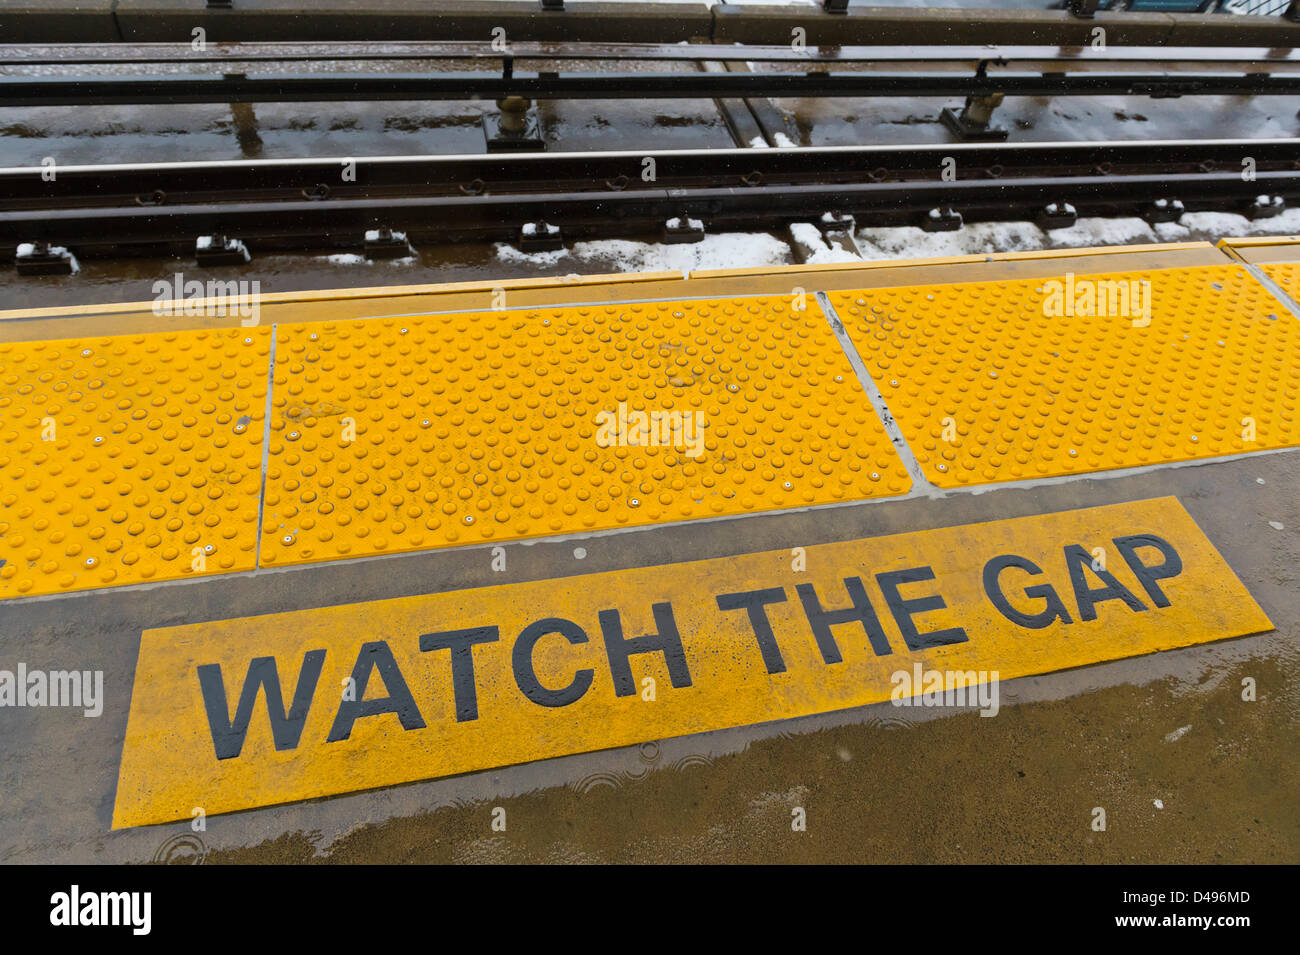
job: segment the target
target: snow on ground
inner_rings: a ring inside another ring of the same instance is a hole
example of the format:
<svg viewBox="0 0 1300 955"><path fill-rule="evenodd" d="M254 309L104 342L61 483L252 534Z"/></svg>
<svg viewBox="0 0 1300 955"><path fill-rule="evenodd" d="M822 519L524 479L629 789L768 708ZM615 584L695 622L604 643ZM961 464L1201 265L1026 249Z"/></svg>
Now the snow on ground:
<svg viewBox="0 0 1300 955"><path fill-rule="evenodd" d="M1231 213L1188 213L1177 223L1149 224L1138 218L1080 218L1073 227L1046 231L1032 222L972 223L952 232L928 233L917 227L861 228L855 237L864 260L922 258L1189 241L1213 241L1226 237L1300 234L1300 209L1292 209L1271 219L1253 220ZM526 254L503 242L494 247L499 261L546 267L572 262L574 272L682 271L760 267L795 263L796 259L790 244L768 233L708 234L701 243L676 245L619 240L581 241L564 250ZM790 227L795 238L810 251L809 264L857 261L852 252L826 242L818 229L810 223L796 223Z"/></svg>
<svg viewBox="0 0 1300 955"><path fill-rule="evenodd" d="M354 253L337 253L318 257L333 265L373 265L378 261L388 265L414 265L418 262L418 258L414 256L407 256L381 259L377 260L371 259L363 255Z"/></svg>
<svg viewBox="0 0 1300 955"><path fill-rule="evenodd" d="M1032 222L973 223L953 232L928 233L915 227L863 228L856 237L865 259L915 258L1074 248L1147 244L1184 241L1216 241L1220 238L1300 233L1300 209L1292 209L1270 219L1250 220L1244 216L1228 213L1186 213L1179 222L1151 225L1139 218L1080 218L1073 227L1045 231Z"/></svg>
<svg viewBox="0 0 1300 955"><path fill-rule="evenodd" d="M931 233L916 227L885 227L860 229L857 236L859 248L867 260L936 257L1041 249L1047 240L1045 234L1033 223L980 223L968 225L956 231Z"/></svg>
<svg viewBox="0 0 1300 955"><path fill-rule="evenodd" d="M701 242L690 244L665 244L620 240L600 240L576 242L566 249L547 252L524 253L505 243L495 244L496 255L501 262L526 263L547 267L569 261L575 263L574 271L635 272L673 270L681 271L754 267L791 264L794 260L788 244L767 233L729 233L706 236Z"/></svg>
<svg viewBox="0 0 1300 955"><path fill-rule="evenodd" d="M1220 238L1268 235L1292 234L1300 232L1300 208L1294 208L1271 218L1253 220L1238 214L1213 212L1185 213L1179 223L1159 223L1155 228L1160 241L1178 241L1190 239L1204 239L1216 241Z"/></svg>
<svg viewBox="0 0 1300 955"><path fill-rule="evenodd" d="M1114 218L1091 218L1081 217L1074 226L1045 232L1034 227L1038 232L1046 237L1045 242L1038 248L1074 248L1155 243L1161 241L1151 226L1145 220L1136 217Z"/></svg>
<svg viewBox="0 0 1300 955"><path fill-rule="evenodd" d="M818 227L810 223L793 223L790 227L791 237L809 253L806 259L806 264L823 264L861 261L859 256L837 244L829 243Z"/></svg>

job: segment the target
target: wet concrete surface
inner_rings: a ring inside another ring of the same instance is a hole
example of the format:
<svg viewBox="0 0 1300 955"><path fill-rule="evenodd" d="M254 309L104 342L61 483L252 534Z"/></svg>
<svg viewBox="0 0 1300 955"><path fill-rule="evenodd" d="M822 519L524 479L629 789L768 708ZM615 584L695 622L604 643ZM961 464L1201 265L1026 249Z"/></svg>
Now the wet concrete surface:
<svg viewBox="0 0 1300 955"><path fill-rule="evenodd" d="M1277 753L1295 733L1296 683L1285 674L1295 661L1260 656L1208 670L1192 701L1179 698L1188 681L1171 677L1143 686L1109 687L1066 702L1022 703L992 726L975 712L914 726L878 721L755 741L742 753L659 767L657 743L643 748L644 773L540 790L514 798L484 800L359 827L319 855L313 833L292 833L251 847L210 853L208 863L310 862L355 863L985 863L1294 863L1300 856L1300 823L1294 818L1295 761L1278 764ZM1249 707L1238 699L1241 680L1249 675L1279 691ZM1108 831L1092 832L1087 823L1098 804L1108 811ZM791 830L791 811L799 806L807 813L807 831ZM505 808L507 832L491 832L492 810ZM1191 730L1171 744L1168 728L1186 719Z"/></svg>

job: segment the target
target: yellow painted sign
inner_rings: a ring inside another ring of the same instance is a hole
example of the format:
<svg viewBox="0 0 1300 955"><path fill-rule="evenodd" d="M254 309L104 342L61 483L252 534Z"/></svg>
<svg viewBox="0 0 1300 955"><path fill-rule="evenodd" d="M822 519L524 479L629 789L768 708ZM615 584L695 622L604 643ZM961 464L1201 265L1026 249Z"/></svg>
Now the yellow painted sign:
<svg viewBox="0 0 1300 955"><path fill-rule="evenodd" d="M981 681L1008 679L1272 629L1271 623L1176 498L1161 499L740 556L151 630L143 634L114 812L114 828L191 818L194 807L215 814L881 702L923 691L898 674L975 671Z"/></svg>

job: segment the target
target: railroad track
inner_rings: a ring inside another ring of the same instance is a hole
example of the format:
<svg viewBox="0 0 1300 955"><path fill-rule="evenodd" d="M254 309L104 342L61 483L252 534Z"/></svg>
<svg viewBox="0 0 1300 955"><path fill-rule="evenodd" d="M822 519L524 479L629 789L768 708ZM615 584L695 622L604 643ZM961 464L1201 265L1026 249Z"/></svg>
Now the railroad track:
<svg viewBox="0 0 1300 955"><path fill-rule="evenodd" d="M1001 144L600 152L238 161L60 167L51 181L40 167L0 169L0 248L34 241L68 246L82 256L192 249L197 237L214 234L240 238L252 252L362 246L367 230L405 231L412 241L517 240L527 224L545 221L560 228L564 239L655 233L671 217L697 218L707 230L766 229L798 221L817 221L826 213L855 216L860 224L953 228L954 221L1039 220L1049 227L1068 225L1076 215L1139 215L1154 221L1175 219L1180 211L1217 210L1267 217L1300 200L1300 139Z"/></svg>
<svg viewBox="0 0 1300 955"><path fill-rule="evenodd" d="M522 44L495 49L490 43L402 44L390 51L356 50L349 44L242 44L225 52L197 53L186 45L151 45L126 53L104 48L65 47L56 54L21 46L0 49L0 107L273 102L472 100L516 96L534 99L705 99L729 97L1034 96L1300 95L1300 52L1288 49L1223 48L975 46L801 48L696 44ZM764 68L733 71L564 69L566 63L627 62L763 64ZM419 61L477 67L413 72L356 71L355 64ZM312 70L296 73L266 72L266 63L314 63ZM47 74L51 66L87 68L86 72ZM104 71L106 67L139 68L127 76Z"/></svg>
<svg viewBox="0 0 1300 955"><path fill-rule="evenodd" d="M955 228L964 221L1036 219L1048 228L1070 225L1078 215L1138 215L1154 221L1175 219L1183 211L1236 211L1255 217L1274 215L1300 200L1300 139L1018 143L970 142L935 145L542 153L535 134L505 144L518 152L366 158L353 157L0 168L0 248L12 251L24 243L66 246L82 256L180 252L217 237L240 240L251 252L366 247L366 233L379 234L393 253L407 248L388 234L402 233L413 242L520 241L655 235L671 221L699 223L674 238L698 238L702 230L758 230L852 216L861 224ZM985 111L943 116L956 133L978 137L991 128L990 116L1003 95L1059 96L1114 94L1148 97L1300 94L1300 53L1289 49L1035 46L810 47L703 44L518 43L250 44L194 51L187 45L0 47L0 103L11 106L157 103L496 99L524 127L527 104L536 99L698 98L715 100L738 145L754 140L770 97L962 96Z"/></svg>

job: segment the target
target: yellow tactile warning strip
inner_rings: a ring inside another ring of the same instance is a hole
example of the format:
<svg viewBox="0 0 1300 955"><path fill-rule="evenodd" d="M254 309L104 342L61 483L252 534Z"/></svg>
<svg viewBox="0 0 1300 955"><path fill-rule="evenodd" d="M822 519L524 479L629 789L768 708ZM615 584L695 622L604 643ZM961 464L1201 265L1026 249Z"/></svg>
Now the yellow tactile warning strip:
<svg viewBox="0 0 1300 955"><path fill-rule="evenodd" d="M268 329L237 329L0 345L0 599L254 568L271 336Z"/></svg>
<svg viewBox="0 0 1300 955"><path fill-rule="evenodd" d="M783 297L593 306L278 326L261 563L268 566L665 522L903 494L911 480L816 301Z"/></svg>
<svg viewBox="0 0 1300 955"><path fill-rule="evenodd" d="M1187 460L1300 445L1300 326L1277 299L1238 266L1169 269L1024 280L831 292L828 296L928 479L942 488L1003 482Z"/></svg>
<svg viewBox="0 0 1300 955"><path fill-rule="evenodd" d="M997 681L1269 630L1271 622L1175 498L1160 499L808 547L802 563L779 551L152 630L142 636L116 794L114 828L190 819L196 806L210 815L886 701L934 705L932 673L940 673L943 700L995 708Z"/></svg>
<svg viewBox="0 0 1300 955"><path fill-rule="evenodd" d="M0 599L248 568L614 528L903 494L911 487L906 471L810 292L636 304L591 304L223 330L199 329L76 341L10 343L0 351ZM1209 266L1198 257L1223 253L1203 245L1070 257L876 270L857 292L828 292L931 481L950 487L1191 459L1297 445L1297 325L1243 266ZM270 423L261 379L273 336L279 343ZM1117 260L1136 263L1126 274L1077 276L1043 269L1112 267ZM260 460L267 464L263 495L248 479ZM929 285L896 286L903 275L928 277ZM968 282L996 265L1000 281Z"/></svg>

